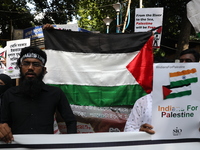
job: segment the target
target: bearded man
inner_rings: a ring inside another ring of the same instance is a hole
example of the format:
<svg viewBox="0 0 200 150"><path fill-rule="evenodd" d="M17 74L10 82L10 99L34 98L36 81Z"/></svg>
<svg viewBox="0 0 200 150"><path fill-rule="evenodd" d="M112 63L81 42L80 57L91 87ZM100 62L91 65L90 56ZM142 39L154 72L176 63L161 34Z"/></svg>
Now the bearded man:
<svg viewBox="0 0 200 150"><path fill-rule="evenodd" d="M64 93L59 88L51 86L45 84L42 80L47 71L45 65L47 58L46 53L37 47L30 46L22 49L20 56L17 62L17 66L19 67L20 71L20 82L19 86L13 87L6 91L3 97L2 102L2 118L0 126L0 139L8 143L14 140L13 134L54 134L53 130L54 116L56 109L57 109L63 118L66 124L67 128L67 133L77 133L76 124L76 120L74 115Z"/></svg>

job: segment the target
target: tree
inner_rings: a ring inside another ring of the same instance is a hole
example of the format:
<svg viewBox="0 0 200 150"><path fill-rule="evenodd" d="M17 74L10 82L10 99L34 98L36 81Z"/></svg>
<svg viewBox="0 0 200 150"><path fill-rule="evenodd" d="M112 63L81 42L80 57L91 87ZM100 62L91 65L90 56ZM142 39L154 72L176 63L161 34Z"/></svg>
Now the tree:
<svg viewBox="0 0 200 150"><path fill-rule="evenodd" d="M65 24L69 21L72 21L74 15L75 16L76 14L75 7L79 1L77 0L53 0L49 1L39 0L29 0L27 1L34 5L35 5L35 11L38 13L43 13L44 17L43 18L38 20L34 20L34 23L39 25L48 23L53 24Z"/></svg>
<svg viewBox="0 0 200 150"><path fill-rule="evenodd" d="M113 19L113 20L110 25L110 32L113 33L111 32L115 33L116 31L116 12L114 8L113 9L113 4L115 4L118 2L122 3L121 4L121 10L120 19L120 24L123 24L126 12L128 1L120 0L121 1L115 0L81 0L77 5L77 12L78 18L77 16L79 26L83 28L87 29L91 31L100 31L101 33L105 33L106 31L106 26L102 20L108 16ZM127 31L133 30L132 29L132 28L127 29ZM132 16L131 19L131 25L133 20L133 18ZM135 0L134 2L131 4L135 4ZM131 12L132 14L132 9Z"/></svg>
<svg viewBox="0 0 200 150"><path fill-rule="evenodd" d="M79 2L77 6L78 10L77 12L78 18L77 16L79 26L82 28L92 31L99 31L103 33L105 33L105 23L104 25L103 19L107 17L108 16L111 18L115 18L115 13L116 15L114 8L111 6L116 2L113 0L114 1L109 0L105 1L97 0L83 0ZM113 28L113 26L117 26L116 25L113 20L110 26L111 31Z"/></svg>
<svg viewBox="0 0 200 150"><path fill-rule="evenodd" d="M30 12L26 6L26 1L24 0L17 1L15 0L3 0L0 5L0 40L1 38L0 45L2 45L4 47L6 43L5 42L12 39L12 32L11 32L13 28L19 29L23 29L31 26L31 25L30 21L33 20L33 16Z"/></svg>
<svg viewBox="0 0 200 150"><path fill-rule="evenodd" d="M172 0L149 0L150 1L145 1L145 7L152 7L156 6L160 7L164 7L163 27L163 38L178 39L178 44L176 54L174 59L179 57L180 52L185 49L188 48L189 44L189 40L191 32L191 30L194 30L191 25L191 24L187 18L186 5L190 0L180 0L176 1Z"/></svg>
<svg viewBox="0 0 200 150"><path fill-rule="evenodd" d="M49 1L39 0L1 0L0 9L0 45L5 46L6 42L4 41L11 40L12 38L12 29L23 29L28 28L34 25L40 25L48 23L66 24L69 21L71 21L73 16L75 16L75 5L77 4L78 0L53 0ZM36 15L42 13L43 13L44 17L43 18L38 20L34 19ZM35 6L35 8L29 8L27 5L27 1Z"/></svg>
<svg viewBox="0 0 200 150"><path fill-rule="evenodd" d="M105 34L106 30L106 26L102 20L108 16L113 19L113 20L110 26L110 32L116 32L116 13L112 5L118 2L117 0L59 0L52 0L48 1L40 0L3 0L0 5L0 31L0 39L11 39L11 25L16 29L22 29L30 27L33 25L40 25L48 23L55 24L64 24L76 17L78 20L79 27L81 27L93 31L99 31ZM186 4L191 0L180 0L176 1L172 0L147 0L142 2L145 8L152 7L164 7L163 28L163 38L172 38L176 39L180 38L185 37L186 44L187 42L186 38L189 38L189 30L188 30L187 34L181 29L181 25L186 25L185 29L189 29L189 26L188 22L182 22L185 20L183 16L186 12ZM132 0L131 5L131 17L130 23L128 27L125 32L134 32L134 24L135 8L139 7L139 0ZM122 5L121 22L123 24L126 11L127 3L129 1L123 0L119 1ZM30 13L31 9L26 4L27 2L31 3L35 6L34 13ZM38 13L43 13L44 17L38 20L33 19L35 15L40 14ZM180 32L184 32L184 36ZM179 46L181 50L183 46ZM178 40L181 43L182 39Z"/></svg>

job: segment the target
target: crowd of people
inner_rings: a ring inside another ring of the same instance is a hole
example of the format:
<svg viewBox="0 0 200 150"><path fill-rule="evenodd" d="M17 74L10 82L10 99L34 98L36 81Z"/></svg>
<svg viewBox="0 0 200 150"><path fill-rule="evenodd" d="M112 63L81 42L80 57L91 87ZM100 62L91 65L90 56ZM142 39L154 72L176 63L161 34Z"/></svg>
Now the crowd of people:
<svg viewBox="0 0 200 150"><path fill-rule="evenodd" d="M0 140L10 144L14 139L13 134L53 134L54 132L53 124L54 124L55 117L54 117L56 110L58 111L64 120L67 127L67 133L77 133L77 122L69 103L65 95L60 88L47 85L42 81L48 69L45 66L47 60L47 56L44 51L37 47L30 46L22 49L17 64L20 70L20 81L18 86L12 86L12 81L9 76L4 74L0 74L0 87L1 111L0 118L1 122L0 127ZM127 132L136 132L143 131L151 134L155 133L151 124L152 96L153 95L149 94L137 100L133 107L125 126L124 131ZM199 62L199 53L193 49L183 50L180 56L180 62ZM46 29L52 28L52 26L47 24Z"/></svg>

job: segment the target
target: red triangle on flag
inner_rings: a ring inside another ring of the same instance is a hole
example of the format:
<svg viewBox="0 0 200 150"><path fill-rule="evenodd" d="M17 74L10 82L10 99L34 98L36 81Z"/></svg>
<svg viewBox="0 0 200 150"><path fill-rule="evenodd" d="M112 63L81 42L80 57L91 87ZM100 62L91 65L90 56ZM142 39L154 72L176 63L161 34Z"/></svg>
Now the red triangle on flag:
<svg viewBox="0 0 200 150"><path fill-rule="evenodd" d="M163 99L167 99L165 98L173 91L164 86L162 86L163 92Z"/></svg>
<svg viewBox="0 0 200 150"><path fill-rule="evenodd" d="M153 36L151 36L137 55L126 67L134 77L136 80L142 87L146 92L146 93L150 93L152 91L153 81L153 51L152 46L153 40Z"/></svg>
<svg viewBox="0 0 200 150"><path fill-rule="evenodd" d="M156 30L156 33L161 34L162 30L162 26L160 27Z"/></svg>
<svg viewBox="0 0 200 150"><path fill-rule="evenodd" d="M3 56L4 54L4 52L2 52L1 54L0 52L0 56Z"/></svg>

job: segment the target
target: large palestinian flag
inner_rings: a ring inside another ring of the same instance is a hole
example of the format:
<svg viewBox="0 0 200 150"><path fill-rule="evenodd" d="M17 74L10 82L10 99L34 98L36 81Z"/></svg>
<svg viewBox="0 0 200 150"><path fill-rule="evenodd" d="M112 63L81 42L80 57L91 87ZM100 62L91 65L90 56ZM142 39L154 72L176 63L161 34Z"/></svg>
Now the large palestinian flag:
<svg viewBox="0 0 200 150"><path fill-rule="evenodd" d="M127 34L101 34L77 32L62 30L54 30L44 30L45 44L45 51L47 54L47 73L44 80L47 84L60 87L66 95L76 116L79 123L78 128L78 132L92 132L123 131L126 120L135 101L146 94L151 92L152 88L153 64L152 41L151 32Z"/></svg>

